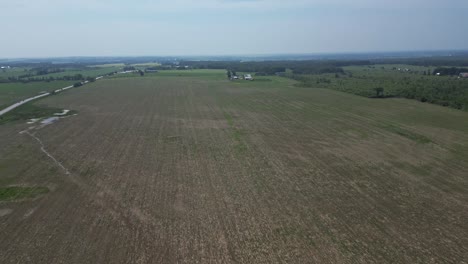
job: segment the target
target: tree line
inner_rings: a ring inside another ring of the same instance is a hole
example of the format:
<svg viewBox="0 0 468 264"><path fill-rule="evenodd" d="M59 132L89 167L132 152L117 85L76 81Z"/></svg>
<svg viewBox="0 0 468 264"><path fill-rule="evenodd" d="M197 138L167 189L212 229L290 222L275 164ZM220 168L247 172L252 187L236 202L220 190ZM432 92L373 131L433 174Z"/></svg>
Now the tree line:
<svg viewBox="0 0 468 264"><path fill-rule="evenodd" d="M468 73L468 68L447 67L446 67L439 67L435 69L434 70L432 74L434 75L438 74L442 75L453 76L459 75L461 73Z"/></svg>
<svg viewBox="0 0 468 264"><path fill-rule="evenodd" d="M36 82L47 82L61 80L67 81L80 80L85 80L86 78L81 74L76 74L74 75L67 75L54 77L50 76L51 77L36 77L20 78L20 76L13 76L6 78L0 78L0 83L4 83L19 82L23 83Z"/></svg>
<svg viewBox="0 0 468 264"><path fill-rule="evenodd" d="M348 74L337 77L331 74L325 75L294 75L291 77L299 82L298 86L311 87L329 88L362 96L373 98L381 98L396 97L412 99L424 102L431 103L463 110L468 110L468 79L461 79L448 77L425 75L427 76L415 75L363 75L346 73Z"/></svg>
<svg viewBox="0 0 468 264"><path fill-rule="evenodd" d="M255 73L258 75L273 75L279 73L285 73L287 69L292 70L294 74L314 74L337 73L344 73L343 66L360 65L365 65L371 63L368 61L319 61L313 60L315 61L249 61L245 62L239 61L183 61L179 63L182 65L186 65L195 69L228 69L232 71L243 72L250 72Z"/></svg>
<svg viewBox="0 0 468 264"><path fill-rule="evenodd" d="M444 66L461 67L468 67L468 58L467 54L462 56L431 57L411 58L395 58L377 59L371 60L371 64L403 64L417 66L423 66L427 67L431 66L440 67Z"/></svg>

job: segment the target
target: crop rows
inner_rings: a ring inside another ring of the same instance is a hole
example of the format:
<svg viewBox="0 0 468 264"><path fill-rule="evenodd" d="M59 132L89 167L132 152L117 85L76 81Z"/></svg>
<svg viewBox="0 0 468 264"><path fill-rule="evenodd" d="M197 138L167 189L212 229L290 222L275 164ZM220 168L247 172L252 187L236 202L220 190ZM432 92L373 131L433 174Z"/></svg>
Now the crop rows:
<svg viewBox="0 0 468 264"><path fill-rule="evenodd" d="M50 186L51 192L37 200L5 205L14 211L0 220L3 232L0 262L69 263L230 263L273 263L277 262L302 263L458 263L467 258L467 180L465 176L468 127L462 124L447 128L444 122L466 119L466 113L405 100L376 101L328 90L295 88L291 82L239 83L198 77L156 76L141 78L120 78L105 80L40 101L49 105L79 111L77 115L31 132L42 141L45 147L71 174L67 175L40 151L37 142L31 137L14 133L21 125L10 126L0 133L14 138L1 153L0 166L26 157L26 163L16 163L17 181ZM419 142L406 134L427 137L431 142ZM407 108L413 111L405 117L400 111Z"/></svg>

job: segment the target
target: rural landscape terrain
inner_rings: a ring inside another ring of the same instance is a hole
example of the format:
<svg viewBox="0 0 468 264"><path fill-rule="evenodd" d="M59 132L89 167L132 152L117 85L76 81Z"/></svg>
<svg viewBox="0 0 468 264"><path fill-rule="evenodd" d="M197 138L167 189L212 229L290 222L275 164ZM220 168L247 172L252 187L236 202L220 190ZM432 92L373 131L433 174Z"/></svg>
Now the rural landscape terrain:
<svg viewBox="0 0 468 264"><path fill-rule="evenodd" d="M105 62L11 63L0 72L0 109L44 93L48 95L26 103L0 116L0 263L466 263L468 257L468 78L463 77L468 61L464 56L440 59L259 61L252 62L193 60L165 61L145 60Z"/></svg>

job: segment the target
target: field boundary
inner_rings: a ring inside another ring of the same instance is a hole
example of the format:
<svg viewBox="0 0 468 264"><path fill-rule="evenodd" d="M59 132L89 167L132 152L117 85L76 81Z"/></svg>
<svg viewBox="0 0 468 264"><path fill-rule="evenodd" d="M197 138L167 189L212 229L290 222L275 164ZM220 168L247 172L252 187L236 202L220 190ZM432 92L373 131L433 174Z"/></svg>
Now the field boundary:
<svg viewBox="0 0 468 264"><path fill-rule="evenodd" d="M22 100L9 106L4 109L0 110L0 116L1 116L9 112L22 105L34 100L42 98L48 96L52 94L52 92L48 92L39 95ZM75 86L71 85L66 87L54 90L53 93L56 94L65 91L74 87ZM89 83L89 81L84 81L80 83L83 85ZM104 76L99 76L95 78L97 79L96 80L102 79Z"/></svg>
<svg viewBox="0 0 468 264"><path fill-rule="evenodd" d="M51 154L46 150L42 140L41 140L33 134L26 130L26 131L19 132L21 133L19 134L23 133L27 134L33 138L39 143L41 148L40 148L42 152L48 156L48 157L54 161L56 165L63 169L66 175L70 175L71 174L69 170L59 161Z"/></svg>

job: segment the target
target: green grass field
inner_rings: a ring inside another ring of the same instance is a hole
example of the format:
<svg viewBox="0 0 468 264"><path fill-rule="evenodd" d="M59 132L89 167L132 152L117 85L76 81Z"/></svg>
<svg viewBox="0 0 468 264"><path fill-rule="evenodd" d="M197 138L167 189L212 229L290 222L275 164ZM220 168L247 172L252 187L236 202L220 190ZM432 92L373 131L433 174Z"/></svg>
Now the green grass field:
<svg viewBox="0 0 468 264"><path fill-rule="evenodd" d="M211 70L197 69L195 70L168 70L160 71L157 73L152 74L153 76L170 77L200 77L212 80L222 80L226 78L225 72L227 71L223 70Z"/></svg>
<svg viewBox="0 0 468 264"><path fill-rule="evenodd" d="M9 69L4 72L0 70L0 79L6 79L9 77L16 77L30 73L33 76L23 78L23 79L32 78L45 78L54 77L54 78L66 76L73 76L77 74L80 74L86 77L95 77L106 74L111 72L118 71L122 69L124 65L118 64L110 64L106 65L98 65L90 67L82 68L64 68L65 71L61 72L45 74L43 75L33 75L37 73L29 68L20 67Z"/></svg>
<svg viewBox="0 0 468 264"><path fill-rule="evenodd" d="M51 77L55 77L72 76L77 74L81 74L85 77L95 77L110 73L111 72L117 71L121 70L121 67L117 66L113 66L109 67L97 67L93 69L81 69L77 70L72 68L73 69L68 69L64 72L54 73L44 75L36 76L39 77L45 77L43 78Z"/></svg>
<svg viewBox="0 0 468 264"><path fill-rule="evenodd" d="M225 70L215 70L197 69L194 70L162 70L155 73L145 73L144 77L152 77L156 78L167 77L177 77L186 78L201 77L212 80L226 80ZM109 78L141 78L140 73L131 73L127 74L117 74Z"/></svg>
<svg viewBox="0 0 468 264"><path fill-rule="evenodd" d="M161 64L159 63L153 62L149 62L147 63L142 63L132 64L132 66L139 68L153 67L157 66L161 66Z"/></svg>
<svg viewBox="0 0 468 264"><path fill-rule="evenodd" d="M126 65L123 63L111 63L107 64L94 65L88 66L91 68L106 68L113 67L122 68Z"/></svg>
<svg viewBox="0 0 468 264"><path fill-rule="evenodd" d="M0 83L0 108L4 108L18 101L37 95L41 92L48 92L74 84L76 81L60 81L42 82L32 82L26 83L18 82ZM115 71L120 71L120 66L107 66L105 67L98 67L84 70L82 69L69 69L64 72L55 73L44 75L33 76L32 78L41 78L71 76L79 73L85 77L95 77ZM17 76L25 73L23 68L14 68L5 73L0 73L0 77Z"/></svg>
<svg viewBox="0 0 468 264"><path fill-rule="evenodd" d="M0 108L2 109L18 101L37 95L41 92L48 92L71 85L77 81L60 81L42 82L28 82L30 83L14 82L0 83ZM54 73L43 75L36 75L30 78L42 78L70 76L80 74L86 77L95 77L115 71L119 71L121 67L113 64L112 66L100 67L85 69L68 69L64 72ZM0 73L0 78L5 78L17 76L28 73L25 72L26 68L13 68Z"/></svg>
<svg viewBox="0 0 468 264"><path fill-rule="evenodd" d="M12 104L27 98L37 95L42 92L50 92L56 89L66 87L73 84L73 81L54 81L52 82L41 82L19 83L0 83L0 108L2 109Z"/></svg>
<svg viewBox="0 0 468 264"><path fill-rule="evenodd" d="M45 194L49 192L49 189L44 187L26 187L12 186L10 187L0 187L0 201L9 201L14 200L29 199L37 197L37 196Z"/></svg>
<svg viewBox="0 0 468 264"><path fill-rule="evenodd" d="M53 116L57 113L61 113L63 109L59 108L51 107L35 104L32 102L22 105L11 111L1 116L0 117L0 125L1 125L13 122L18 122L22 121L23 123L28 120L31 119L45 118ZM76 113L76 111L70 111L64 116L72 115Z"/></svg>
<svg viewBox="0 0 468 264"><path fill-rule="evenodd" d="M14 67L14 68L2 70L0 70L0 79L6 79L9 77L13 77L24 74L29 70L29 68L23 67Z"/></svg>

